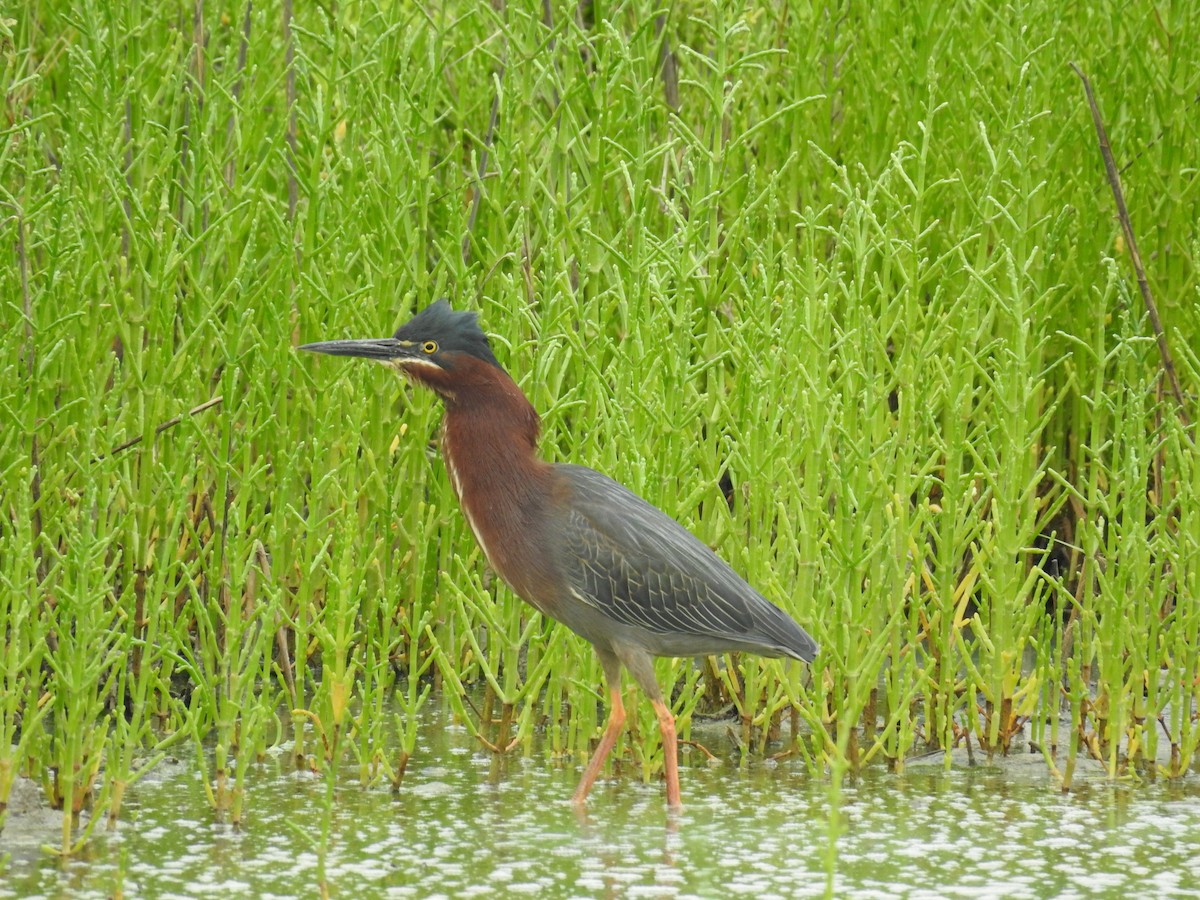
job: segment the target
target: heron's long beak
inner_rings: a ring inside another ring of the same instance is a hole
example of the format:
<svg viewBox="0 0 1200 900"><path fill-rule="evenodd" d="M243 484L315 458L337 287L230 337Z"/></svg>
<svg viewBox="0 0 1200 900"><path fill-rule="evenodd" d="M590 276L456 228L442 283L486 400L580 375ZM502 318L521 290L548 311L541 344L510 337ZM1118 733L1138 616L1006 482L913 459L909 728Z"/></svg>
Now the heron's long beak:
<svg viewBox="0 0 1200 900"><path fill-rule="evenodd" d="M408 341L401 341L394 338L382 338L380 339L362 339L340 340L310 343L299 346L298 349L331 355L365 358L385 363L415 357L416 345Z"/></svg>

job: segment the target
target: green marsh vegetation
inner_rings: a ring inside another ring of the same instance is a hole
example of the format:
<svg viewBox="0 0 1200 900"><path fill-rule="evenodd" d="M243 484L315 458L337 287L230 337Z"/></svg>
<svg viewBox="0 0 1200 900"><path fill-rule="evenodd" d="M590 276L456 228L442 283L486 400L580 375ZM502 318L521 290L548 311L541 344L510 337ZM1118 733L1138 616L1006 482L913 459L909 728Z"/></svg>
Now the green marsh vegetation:
<svg viewBox="0 0 1200 900"><path fill-rule="evenodd" d="M498 353L543 415L545 455L598 467L678 517L815 635L824 647L814 671L755 658L659 663L685 741L696 717L730 710L743 762L786 753L817 774L903 764L914 753L969 747L976 756L1039 751L1065 789L1079 759L1099 759L1112 779L1180 778L1195 769L1200 730L1200 464L1194 444L1200 374L1197 263L1200 10L1190 3L1148 8L832 6L683 3L657 21L653 5L112 3L26 3L0 26L6 113L0 150L0 416L0 810L17 775L35 778L63 817L62 853L87 839L74 813L118 821L126 789L165 752L196 760L217 816L241 822L250 763L285 740L297 766L401 786L424 704L445 704L489 751L581 764L603 724L601 669L585 643L535 615L487 572L430 444L441 411L382 370L296 356L301 341L384 335L436 296L479 311ZM1076 60L1094 83L1188 408L1179 415L1114 215L1081 85L1065 61ZM653 712L640 701L618 754L649 779L662 770Z"/></svg>

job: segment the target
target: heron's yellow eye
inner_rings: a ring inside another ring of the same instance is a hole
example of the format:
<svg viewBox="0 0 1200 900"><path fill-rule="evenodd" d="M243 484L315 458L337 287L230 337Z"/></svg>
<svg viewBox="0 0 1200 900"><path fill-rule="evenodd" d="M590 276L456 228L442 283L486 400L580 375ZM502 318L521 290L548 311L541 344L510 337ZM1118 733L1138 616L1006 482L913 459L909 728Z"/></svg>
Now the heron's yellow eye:
<svg viewBox="0 0 1200 900"><path fill-rule="evenodd" d="M434 341L430 340L423 343L422 350L427 354L433 354L437 352L438 348L438 344Z"/></svg>

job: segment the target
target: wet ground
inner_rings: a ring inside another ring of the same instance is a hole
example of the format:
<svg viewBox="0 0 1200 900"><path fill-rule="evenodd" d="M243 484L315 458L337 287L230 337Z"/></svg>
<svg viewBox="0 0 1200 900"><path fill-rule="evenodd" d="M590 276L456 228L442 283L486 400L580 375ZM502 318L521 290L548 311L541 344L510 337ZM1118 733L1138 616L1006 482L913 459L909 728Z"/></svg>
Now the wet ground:
<svg viewBox="0 0 1200 900"><path fill-rule="evenodd" d="M1092 777L1066 795L1055 789L1039 757L1016 757L1002 765L942 770L941 758L912 766L900 777L879 772L847 783L842 792L844 829L831 852L829 780L812 778L799 762L705 765L694 752L682 772L685 809L677 818L665 814L661 784L642 784L632 769L596 784L586 817L577 816L568 804L580 767L555 767L542 757L495 760L438 711L432 711L399 794L343 783L327 817L325 778L288 771L283 755L255 766L248 783L246 825L240 830L214 823L193 765L168 761L130 792L126 821L114 832L100 830L85 856L63 864L37 849L58 839L59 815L16 810L0 840L9 868L0 879L0 897L319 897L322 885L338 897L469 897L486 895L680 897L751 896L758 898L822 896L833 866L832 894L839 897L1200 897L1200 784L1196 778L1172 785L1117 785Z"/></svg>

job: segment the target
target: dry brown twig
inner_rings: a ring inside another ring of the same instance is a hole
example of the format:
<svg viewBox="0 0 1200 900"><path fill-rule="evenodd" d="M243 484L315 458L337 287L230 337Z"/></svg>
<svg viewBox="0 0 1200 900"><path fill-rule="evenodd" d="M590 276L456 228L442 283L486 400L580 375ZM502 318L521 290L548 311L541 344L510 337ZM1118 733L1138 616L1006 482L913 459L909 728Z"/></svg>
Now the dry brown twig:
<svg viewBox="0 0 1200 900"><path fill-rule="evenodd" d="M1148 283L1125 202L1119 174L1113 156L1109 141L1090 81L1079 66L1071 61L1070 66L1082 81L1098 137L1098 141L1108 180L1114 196L1119 220L1135 271L1138 283L1155 335L1165 376L1178 405L1178 413L1185 426L1191 425L1184 398L1159 314Z"/></svg>
<svg viewBox="0 0 1200 900"><path fill-rule="evenodd" d="M155 434L157 435L181 423L185 417L190 417L222 403L224 396L218 396L194 407L184 414L176 416L156 427ZM113 448L107 455L111 457L140 443L143 439L143 435L139 435ZM98 462L106 457L98 456L92 460L93 463Z"/></svg>

